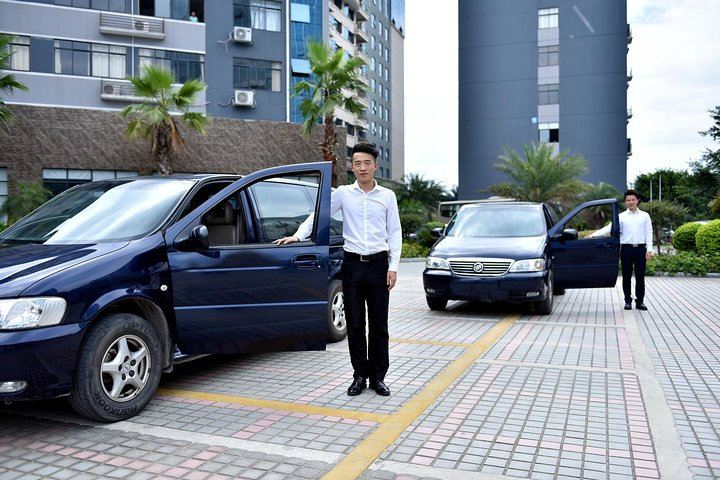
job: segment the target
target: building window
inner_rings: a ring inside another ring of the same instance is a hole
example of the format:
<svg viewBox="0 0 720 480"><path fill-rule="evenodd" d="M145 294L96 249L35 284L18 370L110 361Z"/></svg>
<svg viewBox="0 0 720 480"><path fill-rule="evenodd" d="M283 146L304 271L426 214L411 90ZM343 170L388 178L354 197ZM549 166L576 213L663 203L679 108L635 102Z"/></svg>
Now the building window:
<svg viewBox="0 0 720 480"><path fill-rule="evenodd" d="M249 27L254 29L278 32L281 32L282 14L282 2L277 0L233 0L234 8L234 26Z"/></svg>
<svg viewBox="0 0 720 480"><path fill-rule="evenodd" d="M61 74L110 78L125 78L127 74L126 64L127 48L120 46L61 40L56 40L54 44L55 50L55 73Z"/></svg>
<svg viewBox="0 0 720 480"><path fill-rule="evenodd" d="M347 134L351 136L354 136L355 134L355 126L349 123L345 122L346 130Z"/></svg>
<svg viewBox="0 0 720 480"><path fill-rule="evenodd" d="M29 65L30 61L29 57L30 53L30 38L26 36L16 36L8 45L12 53L9 62L9 68L12 70L25 71L29 71Z"/></svg>
<svg viewBox="0 0 720 480"><path fill-rule="evenodd" d="M178 83L183 83L191 79L204 80L204 55L191 53L140 48L138 54L140 67L147 65L152 65L161 66L173 72Z"/></svg>
<svg viewBox="0 0 720 480"><path fill-rule="evenodd" d="M558 28L558 24L559 10L557 6L552 8L538 9L538 29Z"/></svg>
<svg viewBox="0 0 720 480"><path fill-rule="evenodd" d="M63 169L43 169L43 187L51 191L54 196L74 186L94 181L126 177L135 177L139 174L133 171L115 170L97 170Z"/></svg>
<svg viewBox="0 0 720 480"><path fill-rule="evenodd" d="M551 66L559 65L559 45L553 45L551 46L539 47L539 51L538 64L540 67Z"/></svg>
<svg viewBox="0 0 720 480"><path fill-rule="evenodd" d="M67 6L90 9L127 13L125 0L54 0L55 5Z"/></svg>
<svg viewBox="0 0 720 480"><path fill-rule="evenodd" d="M250 89L267 90L277 92L281 92L282 75L281 63L259 60L240 58L235 58L233 70L233 87L237 89Z"/></svg>
<svg viewBox="0 0 720 480"><path fill-rule="evenodd" d="M538 89L539 93L539 105L559 104L559 84L548 84L546 85L539 85Z"/></svg>
<svg viewBox="0 0 720 480"><path fill-rule="evenodd" d="M113 45L92 44L92 76L108 78L125 78L127 74L126 66L127 48L125 47Z"/></svg>
<svg viewBox="0 0 720 480"><path fill-rule="evenodd" d="M0 170L0 208L4 205L7 199L8 191L8 185L7 168L3 167ZM7 216L3 214L0 218L0 221L7 222Z"/></svg>
<svg viewBox="0 0 720 480"><path fill-rule="evenodd" d="M539 132L538 141L546 143L559 143L559 123L555 122L553 123L540 123L538 126L538 134Z"/></svg>

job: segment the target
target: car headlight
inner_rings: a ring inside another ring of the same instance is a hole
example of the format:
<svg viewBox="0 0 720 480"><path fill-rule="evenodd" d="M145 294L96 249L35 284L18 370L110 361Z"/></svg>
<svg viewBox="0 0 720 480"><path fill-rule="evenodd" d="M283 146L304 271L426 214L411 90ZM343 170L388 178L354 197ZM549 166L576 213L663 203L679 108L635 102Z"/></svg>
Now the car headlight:
<svg viewBox="0 0 720 480"><path fill-rule="evenodd" d="M544 259L539 258L533 259L519 260L514 262L509 271L512 272L536 272L543 271L545 267L545 263Z"/></svg>
<svg viewBox="0 0 720 480"><path fill-rule="evenodd" d="M446 259L437 257L427 257L426 262L426 268L431 269L451 270L448 262Z"/></svg>
<svg viewBox="0 0 720 480"><path fill-rule="evenodd" d="M65 313L67 305L66 301L62 298L56 297L36 297L32 298L27 298L0 300L0 330L7 330L24 329L48 326L58 324L62 319Z"/></svg>

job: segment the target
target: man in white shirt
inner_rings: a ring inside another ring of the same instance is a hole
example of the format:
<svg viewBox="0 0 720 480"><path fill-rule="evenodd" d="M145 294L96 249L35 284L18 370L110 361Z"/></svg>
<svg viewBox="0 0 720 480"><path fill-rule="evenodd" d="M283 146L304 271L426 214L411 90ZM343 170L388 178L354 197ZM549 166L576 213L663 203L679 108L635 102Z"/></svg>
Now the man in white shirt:
<svg viewBox="0 0 720 480"><path fill-rule="evenodd" d="M377 184L373 177L378 167L377 162L378 151L372 144L361 142L353 146L351 160L352 170L357 179L355 183L338 187L332 192L331 215L341 209L343 213L344 259L342 266L342 277L349 350L354 373L353 380L347 392L350 396L359 395L367 386L366 379L370 380L370 386L378 395L389 396L391 391L384 382L389 365L389 345L388 322L389 291L395 286L402 245L401 227L395 192ZM274 243L281 245L305 239L312 232L313 220L312 214L298 229L294 236L278 239ZM366 306L367 314L368 335L366 340Z"/></svg>
<svg viewBox="0 0 720 480"><path fill-rule="evenodd" d="M622 269L623 289L625 304L624 309L628 310L632 309L631 280L634 269L635 275L635 296L636 308L640 310L648 310L644 303L646 261L651 257L653 244L652 224L649 214L638 209L639 197L637 191L629 188L625 193L625 204L628 209L619 215L621 250L620 257Z"/></svg>

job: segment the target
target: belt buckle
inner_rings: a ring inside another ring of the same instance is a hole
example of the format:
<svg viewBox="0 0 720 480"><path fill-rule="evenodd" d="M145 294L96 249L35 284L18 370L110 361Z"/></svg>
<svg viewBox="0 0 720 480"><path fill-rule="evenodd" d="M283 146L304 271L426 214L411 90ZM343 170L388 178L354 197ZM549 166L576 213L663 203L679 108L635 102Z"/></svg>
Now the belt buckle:
<svg viewBox="0 0 720 480"><path fill-rule="evenodd" d="M366 255L360 254L360 261L366 263L368 263L370 260L370 256L372 255Z"/></svg>

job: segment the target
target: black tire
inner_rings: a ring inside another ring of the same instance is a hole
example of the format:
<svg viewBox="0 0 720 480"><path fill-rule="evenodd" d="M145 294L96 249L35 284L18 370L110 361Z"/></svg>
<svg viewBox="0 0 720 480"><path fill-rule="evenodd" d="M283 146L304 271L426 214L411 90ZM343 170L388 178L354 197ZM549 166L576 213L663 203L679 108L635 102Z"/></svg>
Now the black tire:
<svg viewBox="0 0 720 480"><path fill-rule="evenodd" d="M443 310L447 307L448 299L443 297L436 297L426 296L427 306L432 310Z"/></svg>
<svg viewBox="0 0 720 480"><path fill-rule="evenodd" d="M328 291L328 342L337 342L344 339L347 333L347 326L344 305L344 299L341 280L336 279L331 281Z"/></svg>
<svg viewBox="0 0 720 480"><path fill-rule="evenodd" d="M546 300L537 302L534 305L534 309L535 313L542 315L548 315L552 313L553 306L554 290L554 285L553 274L551 270L548 275L548 279L546 287L547 295Z"/></svg>
<svg viewBox="0 0 720 480"><path fill-rule="evenodd" d="M69 403L77 413L89 419L104 422L113 422L128 419L143 410L153 397L161 378L161 342L154 328L145 320L135 315L121 313L109 315L92 328L83 342L73 382L73 388L69 397Z"/></svg>
<svg viewBox="0 0 720 480"><path fill-rule="evenodd" d="M559 296L565 295L566 291L566 289L564 288L554 288L554 295Z"/></svg>

